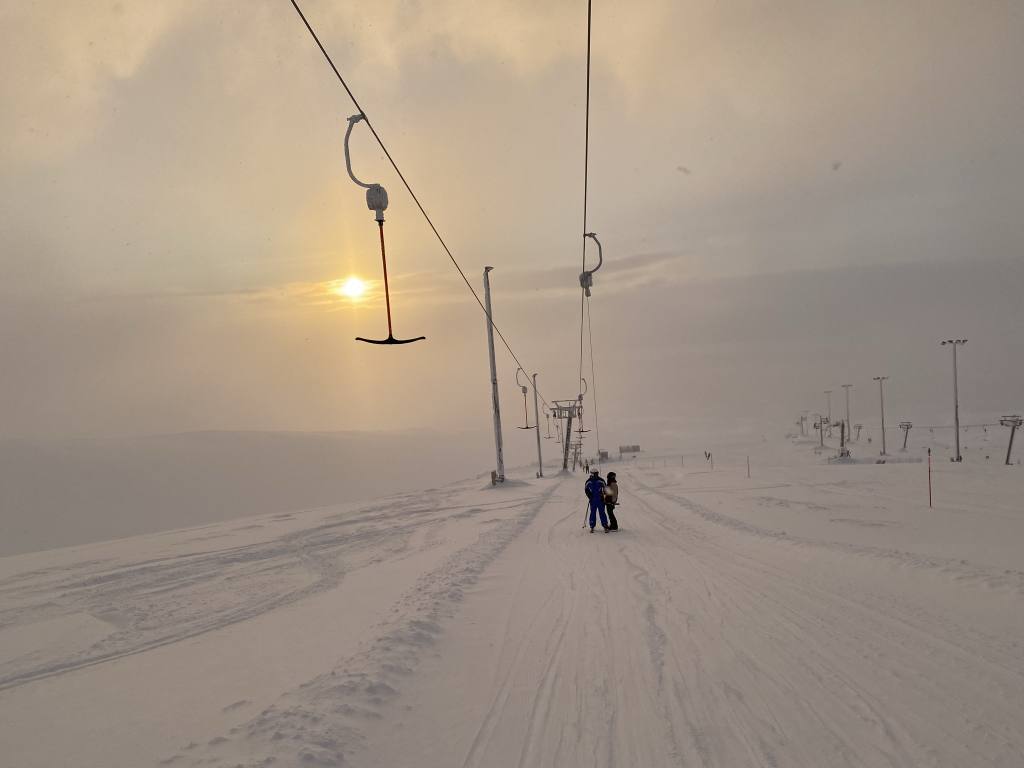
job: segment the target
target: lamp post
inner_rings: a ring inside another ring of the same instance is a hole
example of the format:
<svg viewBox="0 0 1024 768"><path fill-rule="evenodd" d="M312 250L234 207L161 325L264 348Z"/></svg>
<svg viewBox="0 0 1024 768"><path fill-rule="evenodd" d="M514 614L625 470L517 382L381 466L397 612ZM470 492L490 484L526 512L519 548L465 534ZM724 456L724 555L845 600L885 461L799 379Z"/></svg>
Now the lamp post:
<svg viewBox="0 0 1024 768"><path fill-rule="evenodd" d="M948 339L939 343L944 346L948 344L952 346L953 354L954 392L954 417L955 439L955 454L954 461L961 462L962 458L960 450L959 419L958 396L957 355L957 347L967 343L967 339Z"/></svg>
<svg viewBox="0 0 1024 768"><path fill-rule="evenodd" d="M877 376L872 379L879 382L881 417L882 448L881 453L882 456L886 456L885 429L884 394L883 387L883 382L889 378L888 376Z"/></svg>
<svg viewBox="0 0 1024 768"><path fill-rule="evenodd" d="M831 396L832 390L825 390L824 393L827 399L827 416L830 424L832 420L831 403Z"/></svg>
<svg viewBox="0 0 1024 768"><path fill-rule="evenodd" d="M849 436L852 425L850 413L850 388L854 385L850 384L840 385L844 388L845 394L846 427L848 436Z"/></svg>

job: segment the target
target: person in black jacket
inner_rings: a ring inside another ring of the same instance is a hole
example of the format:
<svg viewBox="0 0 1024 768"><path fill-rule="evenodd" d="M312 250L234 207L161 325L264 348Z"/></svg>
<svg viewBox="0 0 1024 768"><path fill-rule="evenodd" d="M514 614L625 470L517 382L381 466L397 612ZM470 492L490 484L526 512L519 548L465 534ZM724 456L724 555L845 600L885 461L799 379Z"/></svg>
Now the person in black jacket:
<svg viewBox="0 0 1024 768"><path fill-rule="evenodd" d="M619 490L615 472L609 472L607 476L607 484L605 492L605 502L607 510L609 525L610 530L615 531L619 530L617 520L614 513L614 510L618 502L618 496Z"/></svg>
<svg viewBox="0 0 1024 768"><path fill-rule="evenodd" d="M602 526L606 533L609 529L605 508L605 494L606 482L600 477L599 470L591 470L590 476L585 485L585 493L589 501L589 513L590 533L594 531L597 513L599 512Z"/></svg>

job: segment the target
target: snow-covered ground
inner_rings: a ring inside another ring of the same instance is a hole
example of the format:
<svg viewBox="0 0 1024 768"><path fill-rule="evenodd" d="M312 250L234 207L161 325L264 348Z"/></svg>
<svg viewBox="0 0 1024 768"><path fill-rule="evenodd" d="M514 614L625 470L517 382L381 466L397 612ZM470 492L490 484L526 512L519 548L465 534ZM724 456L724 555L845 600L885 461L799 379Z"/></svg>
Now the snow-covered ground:
<svg viewBox="0 0 1024 768"><path fill-rule="evenodd" d="M714 471L699 455L651 457L616 466L622 486L619 533L590 535L582 529L582 475L523 480L492 490L479 479L359 504L253 517L184 530L0 558L0 742L4 766L417 766L956 766L1024 766L1024 469L995 460L935 465L935 509L928 509L926 464L827 466L809 441L759 444L716 453Z"/></svg>

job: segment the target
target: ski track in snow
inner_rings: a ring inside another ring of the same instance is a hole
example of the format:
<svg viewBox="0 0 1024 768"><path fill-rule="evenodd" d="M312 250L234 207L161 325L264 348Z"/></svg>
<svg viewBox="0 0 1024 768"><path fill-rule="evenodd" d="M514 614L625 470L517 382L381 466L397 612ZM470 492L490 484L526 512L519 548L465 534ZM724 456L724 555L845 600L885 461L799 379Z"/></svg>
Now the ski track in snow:
<svg viewBox="0 0 1024 768"><path fill-rule="evenodd" d="M425 504L420 495L367 507L355 514L333 519L274 539L241 546L126 563L87 561L70 568L53 568L26 572L0 587L0 629L84 613L110 625L113 630L100 641L57 658L39 657L38 653L0 665L0 690L116 659L207 633L257 616L336 586L352 563L368 565L403 554L412 535L446 517L458 518L481 513L480 509L445 508L438 515L439 496ZM209 540L211 536L186 538L186 543ZM293 515L275 515L276 520L292 519ZM248 530L258 526L244 525L234 530Z"/></svg>
<svg viewBox="0 0 1024 768"><path fill-rule="evenodd" d="M878 493L877 483L809 480L789 470L755 483L726 468L710 473L627 469L619 516L623 531L607 535L583 530L582 477L554 478L490 492L466 486L395 498L341 514L281 515L178 533L174 543L190 551L135 561L95 558L17 573L0 584L0 638L32 626L77 622L77 639L0 657L0 691L55 680L189 638L195 639L333 589L355 570L379 568L442 546L442 555L416 575L354 654L347 654L267 705L219 691L218 711L235 723L217 736L153 757L153 765L425 767L544 766L883 767L1024 766L1024 643L1021 639L1024 572L884 545L887 530L901 528L899 491ZM793 514L794 530L756 522L761 511ZM991 514L1016 525L1012 508L995 504ZM261 525L291 526L263 535ZM237 544L239 530L257 539Z"/></svg>
<svg viewBox="0 0 1024 768"><path fill-rule="evenodd" d="M578 498L575 481L568 495L542 513L526 533L516 562L528 563L501 590L504 619L492 600L467 606L464 623L504 627L484 663L466 665L470 649L485 644L486 635L467 640L431 671L410 696L411 715L396 714L372 733L354 766L412 765L401 758L433 746L418 764L472 767L496 765L593 766L954 766L1023 764L1024 663L1017 637L997 635L918 605L899 583L890 590L876 563L941 576L952 589L997 589L1019 606L1019 581L994 577L982 569L869 548L790 537L714 513L686 497L638 482L636 492L624 494L621 533L579 537L579 513L560 514ZM472 692L472 681L485 674L492 682L471 706L446 701L439 687ZM460 729L442 718L467 718ZM837 553L843 557L844 573L835 572ZM436 746L438 732L446 733L446 746Z"/></svg>
<svg viewBox="0 0 1024 768"><path fill-rule="evenodd" d="M423 654L434 648L442 631L442 623L453 617L466 589L474 585L490 563L528 526L553 488L544 493L507 506L517 511L513 517L498 522L478 536L477 540L455 552L436 568L422 575L394 609L395 616L365 650L283 696L280 701L224 736L212 740L199 758L180 752L160 761L165 764L205 765L231 757L231 764L247 766L290 764L309 766L337 766L345 764L349 753L365 744L361 728L365 722L382 719L381 710L399 696L403 680L413 674ZM479 507L453 514L457 518L480 512ZM246 759L237 762L239 753Z"/></svg>

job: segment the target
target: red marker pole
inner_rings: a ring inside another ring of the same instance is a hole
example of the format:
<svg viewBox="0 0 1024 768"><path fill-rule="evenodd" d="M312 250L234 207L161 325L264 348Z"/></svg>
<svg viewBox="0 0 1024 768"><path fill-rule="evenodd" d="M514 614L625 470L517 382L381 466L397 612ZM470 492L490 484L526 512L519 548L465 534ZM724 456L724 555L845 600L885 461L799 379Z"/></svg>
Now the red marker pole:
<svg viewBox="0 0 1024 768"><path fill-rule="evenodd" d="M932 509L932 469L931 454L931 450L929 447L928 452L928 481L929 503L929 508Z"/></svg>

